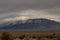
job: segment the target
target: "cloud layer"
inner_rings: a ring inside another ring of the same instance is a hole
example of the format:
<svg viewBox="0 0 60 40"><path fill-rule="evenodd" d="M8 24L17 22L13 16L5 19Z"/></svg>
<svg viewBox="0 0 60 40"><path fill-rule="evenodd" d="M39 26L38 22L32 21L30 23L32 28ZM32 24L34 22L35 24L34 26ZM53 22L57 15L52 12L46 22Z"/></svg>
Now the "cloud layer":
<svg viewBox="0 0 60 40"><path fill-rule="evenodd" d="M11 18L13 19L14 18L22 16L26 16L30 18L47 18L53 20L60 21L60 0L0 0L0 21L5 20Z"/></svg>

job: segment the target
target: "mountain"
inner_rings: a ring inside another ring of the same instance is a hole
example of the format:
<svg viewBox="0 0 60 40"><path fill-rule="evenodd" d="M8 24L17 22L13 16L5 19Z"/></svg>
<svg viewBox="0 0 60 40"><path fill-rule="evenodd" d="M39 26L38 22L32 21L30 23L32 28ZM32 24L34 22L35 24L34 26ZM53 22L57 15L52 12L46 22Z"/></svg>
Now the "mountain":
<svg viewBox="0 0 60 40"><path fill-rule="evenodd" d="M39 19L29 19L25 21L20 20L20 21L11 22L7 22L0 25L0 30L4 30L8 31L6 30L17 31L60 31L60 22L57 22L52 20L41 18Z"/></svg>

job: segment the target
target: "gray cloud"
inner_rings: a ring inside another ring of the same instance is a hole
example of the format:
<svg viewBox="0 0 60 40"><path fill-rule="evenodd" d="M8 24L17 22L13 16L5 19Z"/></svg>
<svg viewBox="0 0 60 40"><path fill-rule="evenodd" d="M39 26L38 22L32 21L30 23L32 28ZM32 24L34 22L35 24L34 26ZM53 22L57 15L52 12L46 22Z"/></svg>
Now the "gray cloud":
<svg viewBox="0 0 60 40"><path fill-rule="evenodd" d="M60 17L59 16L60 16L60 0L0 0L0 20L5 19L5 18L12 18L12 17L22 16L23 13L25 15L26 14L26 16L32 17L31 18L35 18L35 17L45 17L46 18L54 19L55 20L57 19L57 20L60 20ZM46 15L49 15L49 17L46 17ZM29 13L29 12L32 12L32 13ZM28 12L28 10L30 11ZM42 12L41 14L40 12ZM52 18L50 16L52 16ZM33 11L34 11L34 14ZM36 13L35 13L36 10ZM27 10L27 11L26 11ZM38 10L38 11L37 11ZM25 11L26 11L26 12ZM42 15L42 16L41 16ZM53 18L54 17L54 18Z"/></svg>
<svg viewBox="0 0 60 40"><path fill-rule="evenodd" d="M38 9L36 10L40 9L38 10L44 9L48 9L53 8L59 6L60 6L60 0L0 0L0 7L2 10L0 12L1 13L9 12L22 10L25 9Z"/></svg>

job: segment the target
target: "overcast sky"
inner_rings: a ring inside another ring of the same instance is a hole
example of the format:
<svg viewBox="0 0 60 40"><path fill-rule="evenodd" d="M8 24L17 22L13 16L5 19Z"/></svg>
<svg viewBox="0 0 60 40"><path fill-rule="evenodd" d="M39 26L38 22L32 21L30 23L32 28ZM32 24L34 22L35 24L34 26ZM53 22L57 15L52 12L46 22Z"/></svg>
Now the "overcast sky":
<svg viewBox="0 0 60 40"><path fill-rule="evenodd" d="M22 18L20 17L22 16L30 18L45 18L53 20L58 21L60 22L60 0L0 0L0 21L8 19L18 18L16 17L20 18L18 17Z"/></svg>

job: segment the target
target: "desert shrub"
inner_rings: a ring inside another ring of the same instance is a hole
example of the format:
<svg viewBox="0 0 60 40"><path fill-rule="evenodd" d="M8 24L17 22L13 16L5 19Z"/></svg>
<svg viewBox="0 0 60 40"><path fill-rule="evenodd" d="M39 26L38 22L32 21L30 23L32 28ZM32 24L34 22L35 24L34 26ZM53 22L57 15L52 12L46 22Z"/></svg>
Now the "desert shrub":
<svg viewBox="0 0 60 40"><path fill-rule="evenodd" d="M37 36L32 36L33 39L37 38L35 37Z"/></svg>
<svg viewBox="0 0 60 40"><path fill-rule="evenodd" d="M37 37L39 36L33 36L35 35L31 36L29 40L41 40Z"/></svg>
<svg viewBox="0 0 60 40"><path fill-rule="evenodd" d="M55 36L57 34L54 33L51 35Z"/></svg>
<svg viewBox="0 0 60 40"><path fill-rule="evenodd" d="M5 32L3 32L1 38L1 40L11 40L9 38L9 34Z"/></svg>
<svg viewBox="0 0 60 40"><path fill-rule="evenodd" d="M1 38L1 40L13 40L11 36L10 38L11 35L9 33L5 32L3 32Z"/></svg>
<svg viewBox="0 0 60 40"><path fill-rule="evenodd" d="M57 39L60 40L60 38Z"/></svg>
<svg viewBox="0 0 60 40"><path fill-rule="evenodd" d="M16 38L16 37L9 33L9 39L12 40Z"/></svg>
<svg viewBox="0 0 60 40"><path fill-rule="evenodd" d="M41 36L40 36L36 39L39 40L41 39Z"/></svg>
<svg viewBox="0 0 60 40"><path fill-rule="evenodd" d="M57 33L58 34L53 33L53 37L55 38L59 38L59 34Z"/></svg>
<svg viewBox="0 0 60 40"><path fill-rule="evenodd" d="M50 38L51 39L56 37L54 32L53 34L47 35L46 38Z"/></svg>
<svg viewBox="0 0 60 40"><path fill-rule="evenodd" d="M22 35L18 37L21 39L24 39L25 35Z"/></svg>
<svg viewBox="0 0 60 40"><path fill-rule="evenodd" d="M51 39L55 37L52 35L48 35L50 36L46 36L46 38L50 38Z"/></svg>

